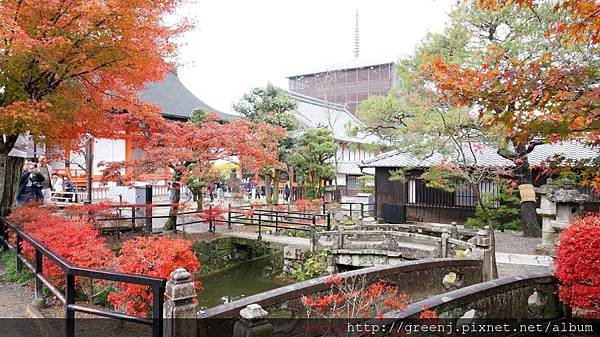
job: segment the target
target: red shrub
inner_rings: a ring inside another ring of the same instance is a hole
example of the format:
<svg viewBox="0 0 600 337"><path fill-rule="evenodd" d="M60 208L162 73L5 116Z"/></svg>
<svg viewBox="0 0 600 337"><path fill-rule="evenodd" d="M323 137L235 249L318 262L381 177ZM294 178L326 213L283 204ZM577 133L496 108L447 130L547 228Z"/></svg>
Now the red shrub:
<svg viewBox="0 0 600 337"><path fill-rule="evenodd" d="M12 210L10 215L7 218L8 220L17 224L22 225L34 221L42 220L51 216L52 216L52 210L40 203L29 202Z"/></svg>
<svg viewBox="0 0 600 337"><path fill-rule="evenodd" d="M305 199L299 199L295 201L294 205L298 212L312 212L316 211L317 207L317 206L313 201Z"/></svg>
<svg viewBox="0 0 600 337"><path fill-rule="evenodd" d="M225 218L225 214L227 213L227 209L221 206L213 206L212 208L206 209L199 213L198 216L201 218L206 220L207 222L217 220L221 220Z"/></svg>
<svg viewBox="0 0 600 337"><path fill-rule="evenodd" d="M179 239L170 239L166 237L141 237L124 242L121 253L117 260L117 271L128 273L164 278L168 278L171 272L178 268L184 268L192 274L200 268L200 263L191 249L192 242ZM151 307L152 299L152 292L147 286L117 283L118 291L109 295L108 299L113 305L129 314L143 316L147 315Z"/></svg>
<svg viewBox="0 0 600 337"><path fill-rule="evenodd" d="M590 214L572 222L570 226L561 233L560 244L557 251L556 268L556 275L561 283L559 292L561 300L573 308L583 309L586 317L600 318L600 214Z"/></svg>
<svg viewBox="0 0 600 337"><path fill-rule="evenodd" d="M387 284L381 281L373 284L368 284L365 278L356 277L344 278L337 275L332 275L326 279L324 283L330 286L329 291L325 294L317 296L303 296L301 299L302 305L306 308L308 317L314 316L324 318L357 318L380 317L387 311L398 310L403 310L409 301L408 295L404 293L400 293L397 287L392 285Z"/></svg>
<svg viewBox="0 0 600 337"><path fill-rule="evenodd" d="M111 269L114 259L114 253L105 246L105 241L90 223L83 221L71 221L52 215L46 208L23 206L15 209L9 217L9 220L17 222L24 230L43 244L75 265L82 267L98 269ZM64 285L65 279L63 271L56 265L44 257L43 262L44 274L54 285L60 287ZM35 252L31 245L23 242L22 247L23 255L30 260L34 260ZM77 278L76 284L79 291L89 291L89 282Z"/></svg>

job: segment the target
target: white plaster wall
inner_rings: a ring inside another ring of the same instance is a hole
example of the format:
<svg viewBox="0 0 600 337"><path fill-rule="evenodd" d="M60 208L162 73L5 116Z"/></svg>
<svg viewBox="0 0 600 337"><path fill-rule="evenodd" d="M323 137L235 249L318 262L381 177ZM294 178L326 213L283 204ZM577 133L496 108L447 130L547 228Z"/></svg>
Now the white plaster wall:
<svg viewBox="0 0 600 337"><path fill-rule="evenodd" d="M125 140L121 139L109 139L99 138L94 140L94 147L93 170L94 175L102 175L102 169L97 167L98 163L103 161L108 162L121 161L125 160L126 145Z"/></svg>

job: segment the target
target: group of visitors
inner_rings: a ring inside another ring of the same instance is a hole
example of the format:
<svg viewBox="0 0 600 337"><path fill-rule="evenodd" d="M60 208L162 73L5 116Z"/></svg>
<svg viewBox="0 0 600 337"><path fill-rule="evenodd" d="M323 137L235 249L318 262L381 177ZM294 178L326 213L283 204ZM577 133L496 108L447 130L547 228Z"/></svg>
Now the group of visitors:
<svg viewBox="0 0 600 337"><path fill-rule="evenodd" d="M37 162L26 161L20 178L19 189L17 196L17 206L29 202L33 202L42 201L46 203L50 201L52 193L59 194L65 192L74 192L74 187L73 183L67 175L62 176L52 170L46 157L41 155Z"/></svg>
<svg viewBox="0 0 600 337"><path fill-rule="evenodd" d="M256 184L253 180L248 179L244 184L243 187L247 194L249 199L259 199L262 197L266 197L266 185L260 185ZM284 186L283 193L284 200L287 202L290 200L291 190L289 182L286 182ZM274 187L272 183L271 183L269 187L272 195Z"/></svg>

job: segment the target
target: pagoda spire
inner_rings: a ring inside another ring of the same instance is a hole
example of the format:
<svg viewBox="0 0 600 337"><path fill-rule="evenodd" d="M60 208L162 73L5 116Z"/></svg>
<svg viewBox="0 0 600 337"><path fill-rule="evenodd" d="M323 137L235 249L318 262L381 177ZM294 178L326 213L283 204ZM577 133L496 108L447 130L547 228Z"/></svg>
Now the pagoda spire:
<svg viewBox="0 0 600 337"><path fill-rule="evenodd" d="M356 13L354 36L354 57L357 58L359 57L359 48L360 44L359 39L359 13L357 8Z"/></svg>

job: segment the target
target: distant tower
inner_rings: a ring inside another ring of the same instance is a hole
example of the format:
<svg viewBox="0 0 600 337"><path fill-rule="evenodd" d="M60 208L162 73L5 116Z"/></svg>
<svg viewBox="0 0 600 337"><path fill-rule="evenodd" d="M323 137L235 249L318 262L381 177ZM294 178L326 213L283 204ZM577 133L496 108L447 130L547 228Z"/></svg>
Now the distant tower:
<svg viewBox="0 0 600 337"><path fill-rule="evenodd" d="M354 57L357 58L359 57L359 17L358 8L356 11L356 16L355 29L354 34L355 32L354 41Z"/></svg>

